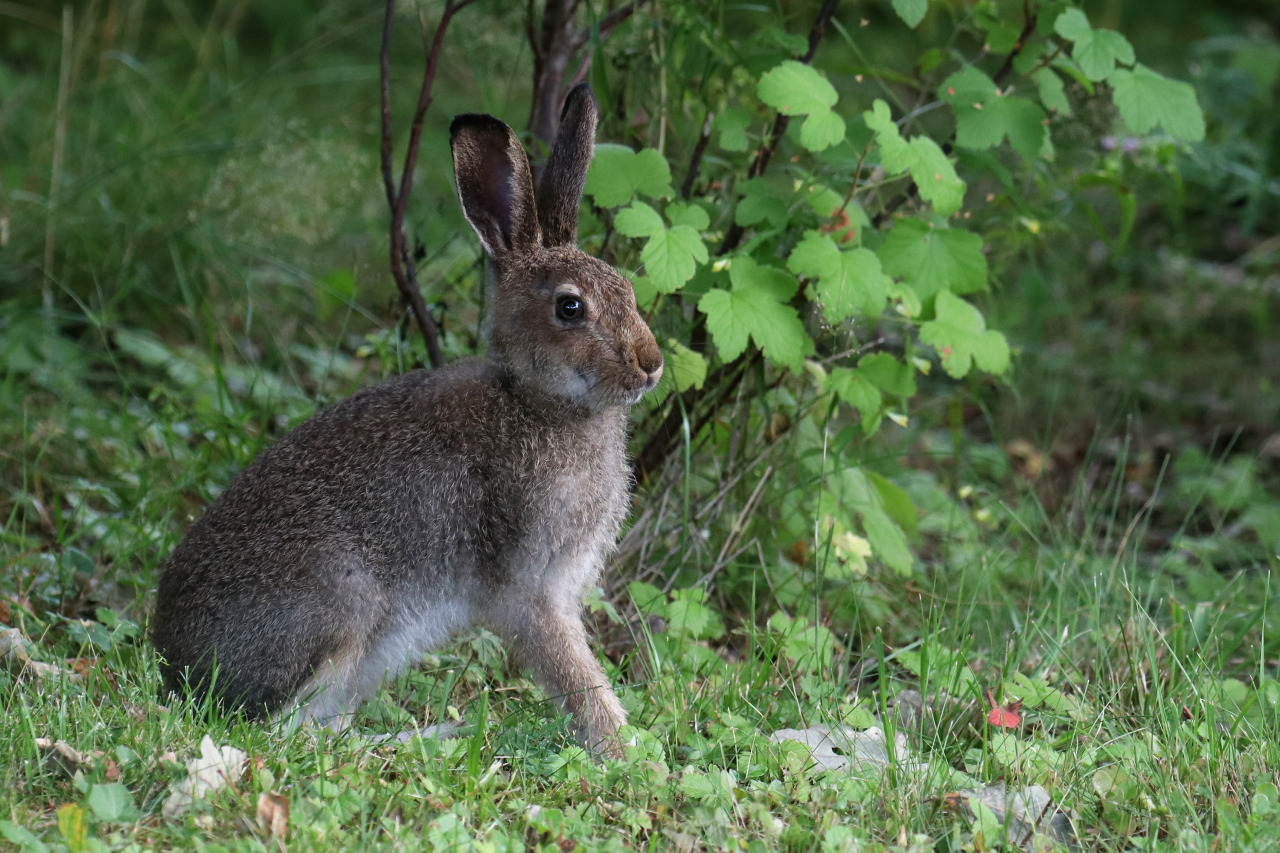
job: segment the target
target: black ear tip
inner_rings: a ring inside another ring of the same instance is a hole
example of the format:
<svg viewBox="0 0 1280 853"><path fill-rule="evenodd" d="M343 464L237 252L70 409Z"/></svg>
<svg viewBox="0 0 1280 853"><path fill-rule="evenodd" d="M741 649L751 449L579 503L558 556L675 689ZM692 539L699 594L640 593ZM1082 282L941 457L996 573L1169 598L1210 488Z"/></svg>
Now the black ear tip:
<svg viewBox="0 0 1280 853"><path fill-rule="evenodd" d="M450 125L450 137L451 143L457 140L459 135L466 132L470 132L479 135L494 135L506 138L511 131L505 123L491 115L483 114L468 113L455 116Z"/></svg>
<svg viewBox="0 0 1280 853"><path fill-rule="evenodd" d="M592 112L596 112L598 107L592 91L590 85L584 81L574 86L569 92L565 100L561 115L562 119L580 105L588 105Z"/></svg>

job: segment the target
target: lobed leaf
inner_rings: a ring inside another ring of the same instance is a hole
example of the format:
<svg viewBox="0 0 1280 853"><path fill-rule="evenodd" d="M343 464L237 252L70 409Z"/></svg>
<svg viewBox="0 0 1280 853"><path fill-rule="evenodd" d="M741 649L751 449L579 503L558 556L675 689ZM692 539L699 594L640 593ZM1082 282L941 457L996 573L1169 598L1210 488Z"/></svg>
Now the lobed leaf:
<svg viewBox="0 0 1280 853"><path fill-rule="evenodd" d="M1131 69L1116 69L1108 79L1113 91L1113 97L1121 117L1129 127L1139 134L1148 133L1158 126L1175 139L1191 142L1202 141L1205 136L1205 120L1191 84L1168 78L1139 63Z"/></svg>
<svg viewBox="0 0 1280 853"><path fill-rule="evenodd" d="M988 373L1001 374L1008 368L1010 354L1007 341L1001 332L986 329L985 321L977 308L949 292L943 291L938 294L935 304L936 319L923 324L920 330L921 341L934 347L940 353L945 371L954 378L964 377L974 364Z"/></svg>
<svg viewBox="0 0 1280 853"><path fill-rule="evenodd" d="M987 288L988 263L982 252L982 238L975 233L958 229L936 228L918 218L900 221L886 238L877 253L886 273L902 279L924 301L941 291L947 290L957 293L975 292Z"/></svg>

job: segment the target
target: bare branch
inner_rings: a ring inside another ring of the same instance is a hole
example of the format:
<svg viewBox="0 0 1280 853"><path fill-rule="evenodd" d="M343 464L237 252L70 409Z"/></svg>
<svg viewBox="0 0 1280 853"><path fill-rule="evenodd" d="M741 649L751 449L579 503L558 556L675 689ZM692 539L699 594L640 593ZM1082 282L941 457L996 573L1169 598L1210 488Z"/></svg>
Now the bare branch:
<svg viewBox="0 0 1280 853"><path fill-rule="evenodd" d="M416 275L416 265L404 229L404 219L412 186L425 115L432 99L432 90L446 30L453 16L475 0L447 0L427 53L423 79L411 127L409 140L398 190L393 176L390 82L390 47L394 18L394 0L387 0L380 58L382 113L381 166L385 194L391 213L390 238L390 260L392 273L402 297L412 313L423 334L429 359L434 368L443 364L438 331L423 299Z"/></svg>
<svg viewBox="0 0 1280 853"><path fill-rule="evenodd" d="M691 154L689 167L681 187L681 197L686 200L690 198L693 186L699 173L703 157L711 135L711 131L714 114L709 110L705 116L700 135Z"/></svg>

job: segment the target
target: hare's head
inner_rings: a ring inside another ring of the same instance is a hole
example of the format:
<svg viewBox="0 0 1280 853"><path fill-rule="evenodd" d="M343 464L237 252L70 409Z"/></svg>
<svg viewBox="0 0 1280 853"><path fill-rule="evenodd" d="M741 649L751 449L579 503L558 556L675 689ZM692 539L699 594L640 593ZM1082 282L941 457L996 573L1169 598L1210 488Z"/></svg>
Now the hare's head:
<svg viewBox="0 0 1280 853"><path fill-rule="evenodd" d="M491 355L504 365L520 385L553 402L569 403L595 411L632 404L658 384L664 361L652 334L638 311L630 282L605 263L580 251L576 245L577 214L593 151L597 117L595 101L585 83L571 90L562 113L559 132L535 197L528 159L514 131L493 116L472 114L455 117L451 127L452 149L460 201L465 215L498 268L490 332Z"/></svg>

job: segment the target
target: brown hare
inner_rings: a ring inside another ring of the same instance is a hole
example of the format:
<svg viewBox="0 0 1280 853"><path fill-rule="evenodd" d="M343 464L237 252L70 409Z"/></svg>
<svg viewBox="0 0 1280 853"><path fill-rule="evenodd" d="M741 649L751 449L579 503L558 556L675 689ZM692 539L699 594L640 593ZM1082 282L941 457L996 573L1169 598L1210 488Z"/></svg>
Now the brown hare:
<svg viewBox="0 0 1280 853"><path fill-rule="evenodd" d="M589 645L581 613L581 593L599 577L629 506L630 475L625 453L628 408L659 383L663 356L637 308L629 280L576 247L577 216L598 122L595 101L585 84L568 94L560 131L535 197L528 160L514 131L489 115L459 115L451 125L452 150L461 207L497 268L486 356L459 361L439 371L416 371L365 390L316 414L257 458L208 509L162 565L152 633L167 690L188 687L260 718L271 714L339 729L380 684L468 625L479 624L495 632L571 716L577 738L592 750L615 753L626 715Z"/></svg>

